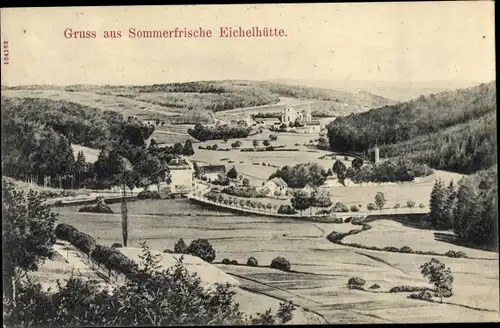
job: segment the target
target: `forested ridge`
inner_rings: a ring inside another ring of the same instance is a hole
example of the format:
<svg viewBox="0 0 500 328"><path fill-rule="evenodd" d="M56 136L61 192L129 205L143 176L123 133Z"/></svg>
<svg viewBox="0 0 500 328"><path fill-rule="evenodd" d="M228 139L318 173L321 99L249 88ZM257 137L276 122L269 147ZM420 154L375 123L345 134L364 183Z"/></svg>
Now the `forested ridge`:
<svg viewBox="0 0 500 328"><path fill-rule="evenodd" d="M496 94L495 81L470 88L444 92L406 102L371 110L367 112L338 118L328 125L328 137L332 151L352 151L372 153L374 145L379 144L381 157L407 157L439 169L444 169L468 174L487 168L496 163Z"/></svg>

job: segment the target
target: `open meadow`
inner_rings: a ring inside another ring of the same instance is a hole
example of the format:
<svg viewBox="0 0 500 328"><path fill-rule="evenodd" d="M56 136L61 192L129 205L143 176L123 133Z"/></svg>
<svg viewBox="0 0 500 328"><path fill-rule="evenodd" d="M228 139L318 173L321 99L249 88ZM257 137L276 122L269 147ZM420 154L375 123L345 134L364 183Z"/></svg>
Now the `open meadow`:
<svg viewBox="0 0 500 328"><path fill-rule="evenodd" d="M498 319L498 254L474 249L474 255L493 258L489 260L479 260L438 257L445 263L450 266L456 280L454 287L455 294L444 301L455 304L443 304L407 299L408 293L386 293L390 288L402 285L429 286L427 280L419 274L418 267L433 256L382 252L365 250L330 243L325 236L332 231L346 232L360 227L349 224L331 224L237 215L210 210L183 200L149 200L129 203L129 245L137 248L142 241L147 241L151 248L159 250L171 249L180 237L188 243L197 238L207 238L216 251L215 264L226 258L243 263L251 256L255 257L261 267L253 267L216 264L224 271L239 279L242 286L275 297L292 300L301 306L321 313L329 323L373 323L394 321L394 315L398 312L398 322L490 321ZM78 229L95 237L99 243L106 245L121 241L121 214L98 214L78 213L76 207L56 208L60 215L59 221L73 225ZM380 293L347 289L348 278L358 275L367 281L367 286L377 283L381 286ZM282 255L291 262L292 272L287 272L267 268L273 258ZM424 244L433 249L458 250L463 248L441 241L427 239ZM378 236L378 240L384 240L384 246L398 246L401 241ZM416 228L406 227L408 236L420 236ZM118 213L120 204L113 204L111 208ZM370 234L371 230L356 235Z"/></svg>

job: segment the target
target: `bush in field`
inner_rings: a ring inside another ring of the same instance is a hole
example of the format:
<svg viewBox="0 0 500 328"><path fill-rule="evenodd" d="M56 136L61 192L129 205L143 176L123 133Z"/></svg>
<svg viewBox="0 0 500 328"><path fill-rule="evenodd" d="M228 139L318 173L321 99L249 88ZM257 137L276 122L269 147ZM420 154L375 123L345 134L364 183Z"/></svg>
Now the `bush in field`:
<svg viewBox="0 0 500 328"><path fill-rule="evenodd" d="M413 251L411 247L407 246L403 246L402 248L401 246L400 252L403 253L412 253Z"/></svg>
<svg viewBox="0 0 500 328"><path fill-rule="evenodd" d="M110 207L106 204L105 203L104 198L98 196L97 200L97 204L94 206L85 206L81 208L80 208L78 212L84 212L97 213L108 214L112 214L113 212Z"/></svg>
<svg viewBox="0 0 500 328"><path fill-rule="evenodd" d="M407 203L407 207L411 209L415 206L415 202L411 200L408 200Z"/></svg>
<svg viewBox="0 0 500 328"><path fill-rule="evenodd" d="M207 262L211 263L215 258L216 257L216 253L211 244L205 239L197 239L193 241L192 241L188 248L187 248L186 252L191 255L196 256Z"/></svg>
<svg viewBox="0 0 500 328"><path fill-rule="evenodd" d="M363 225L365 222L365 218L361 217L356 217L352 218L350 222L352 223L350 224L357 225Z"/></svg>
<svg viewBox="0 0 500 328"><path fill-rule="evenodd" d="M55 234L56 238L61 240L68 241L72 240L74 234L78 232L78 230L72 226L67 224L61 223L56 226L55 230Z"/></svg>
<svg viewBox="0 0 500 328"><path fill-rule="evenodd" d="M137 198L141 200L146 199L161 199L161 198L160 194L156 191L144 190L145 191L141 191L137 196Z"/></svg>
<svg viewBox="0 0 500 328"><path fill-rule="evenodd" d="M402 285L404 286L400 286L392 287L389 291L390 293L407 292L413 292L428 291L431 289L427 287L418 286Z"/></svg>
<svg viewBox="0 0 500 328"><path fill-rule="evenodd" d="M254 257L250 257L247 261L247 265L250 266L258 266L258 262L256 258Z"/></svg>
<svg viewBox="0 0 500 328"><path fill-rule="evenodd" d="M343 213L349 212L349 207L348 209L347 205L340 203L342 202L338 202L334 205L333 210L333 212L345 212Z"/></svg>
<svg viewBox="0 0 500 328"><path fill-rule="evenodd" d="M379 289L380 287L381 286L375 283L374 285L373 283L373 285L368 288L370 289Z"/></svg>
<svg viewBox="0 0 500 328"><path fill-rule="evenodd" d="M391 252L397 252L401 251L396 247L392 246L388 246L386 248L385 246L382 250L384 251Z"/></svg>
<svg viewBox="0 0 500 328"><path fill-rule="evenodd" d="M242 185L245 187L249 187L250 185L250 183L248 178L244 178L242 181Z"/></svg>
<svg viewBox="0 0 500 328"><path fill-rule="evenodd" d="M284 271L289 271L291 267L291 265L289 261L286 258L282 257L277 257L272 260L270 267Z"/></svg>
<svg viewBox="0 0 500 328"><path fill-rule="evenodd" d="M231 262L228 258L224 258L221 262L222 264L227 265L231 264Z"/></svg>
<svg viewBox="0 0 500 328"><path fill-rule="evenodd" d="M278 137L274 134L270 134L269 137L270 140L272 141L276 141Z"/></svg>
<svg viewBox="0 0 500 328"><path fill-rule="evenodd" d="M296 214L297 212L292 206L288 205L280 205L280 207L278 209L278 214Z"/></svg>
<svg viewBox="0 0 500 328"><path fill-rule="evenodd" d="M357 205L353 205L350 207L350 211L353 212L358 212L359 210L358 206Z"/></svg>
<svg viewBox="0 0 500 328"><path fill-rule="evenodd" d="M465 258L467 257L465 253L461 251L458 251L456 252L452 250L451 250L445 253L446 256L454 258Z"/></svg>
<svg viewBox="0 0 500 328"><path fill-rule="evenodd" d="M174 253L182 254L186 254L188 248L186 244L182 238L180 238L176 243L174 246Z"/></svg>
<svg viewBox="0 0 500 328"><path fill-rule="evenodd" d="M423 291L419 292L421 293L413 293L408 296L408 298L414 299L418 299L428 301L432 300L433 297L431 293L427 290Z"/></svg>
<svg viewBox="0 0 500 328"><path fill-rule="evenodd" d="M376 209L376 208L375 204L371 203L370 202L367 206L368 211L370 211L370 212Z"/></svg>
<svg viewBox="0 0 500 328"><path fill-rule="evenodd" d="M365 285L366 281L363 279L359 277L351 277L348 281L347 285L348 285L349 288L356 287L362 287Z"/></svg>
<svg viewBox="0 0 500 328"><path fill-rule="evenodd" d="M238 265L238 261L236 260L231 260L230 263L232 265Z"/></svg>

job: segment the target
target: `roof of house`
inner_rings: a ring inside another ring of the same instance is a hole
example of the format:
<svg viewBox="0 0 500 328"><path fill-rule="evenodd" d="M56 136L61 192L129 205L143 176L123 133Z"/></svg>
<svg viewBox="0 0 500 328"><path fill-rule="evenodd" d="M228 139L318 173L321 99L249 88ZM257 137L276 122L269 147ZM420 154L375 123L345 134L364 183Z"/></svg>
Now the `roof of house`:
<svg viewBox="0 0 500 328"><path fill-rule="evenodd" d="M270 117L268 118L260 118L261 121L265 123L280 122L282 121L278 118L274 117Z"/></svg>
<svg viewBox="0 0 500 328"><path fill-rule="evenodd" d="M274 178L268 181L269 184L269 182L273 183L279 187L287 187L287 183L281 178L277 177Z"/></svg>

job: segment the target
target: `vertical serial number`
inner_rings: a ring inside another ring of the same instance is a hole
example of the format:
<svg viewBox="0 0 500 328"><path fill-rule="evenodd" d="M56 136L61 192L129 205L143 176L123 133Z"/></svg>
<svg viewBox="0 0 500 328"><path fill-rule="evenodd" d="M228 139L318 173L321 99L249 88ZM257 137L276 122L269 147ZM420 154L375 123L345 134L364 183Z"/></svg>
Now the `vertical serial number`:
<svg viewBox="0 0 500 328"><path fill-rule="evenodd" d="M3 41L2 49L3 51L3 64L8 66L10 57L9 54L9 42L7 41Z"/></svg>

